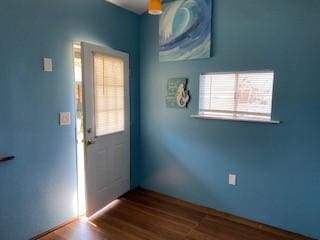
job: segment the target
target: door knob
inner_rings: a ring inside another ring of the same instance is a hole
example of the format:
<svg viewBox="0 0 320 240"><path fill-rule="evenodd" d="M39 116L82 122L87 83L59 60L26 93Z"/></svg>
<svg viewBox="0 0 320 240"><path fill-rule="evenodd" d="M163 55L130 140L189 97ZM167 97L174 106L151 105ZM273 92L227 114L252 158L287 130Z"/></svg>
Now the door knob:
<svg viewBox="0 0 320 240"><path fill-rule="evenodd" d="M94 140L88 140L87 142L87 146L95 144L97 142Z"/></svg>

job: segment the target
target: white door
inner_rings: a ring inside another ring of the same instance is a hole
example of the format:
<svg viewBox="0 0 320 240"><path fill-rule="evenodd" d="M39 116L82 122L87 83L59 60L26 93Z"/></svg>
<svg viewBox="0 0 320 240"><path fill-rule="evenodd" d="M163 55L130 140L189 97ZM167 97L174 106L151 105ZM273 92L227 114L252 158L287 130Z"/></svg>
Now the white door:
<svg viewBox="0 0 320 240"><path fill-rule="evenodd" d="M127 53L121 52L107 47L103 47L82 43L84 97L85 147L86 160L85 165L86 189L87 217L95 213L120 196L128 191L130 187L130 153L129 96L129 57Z"/></svg>

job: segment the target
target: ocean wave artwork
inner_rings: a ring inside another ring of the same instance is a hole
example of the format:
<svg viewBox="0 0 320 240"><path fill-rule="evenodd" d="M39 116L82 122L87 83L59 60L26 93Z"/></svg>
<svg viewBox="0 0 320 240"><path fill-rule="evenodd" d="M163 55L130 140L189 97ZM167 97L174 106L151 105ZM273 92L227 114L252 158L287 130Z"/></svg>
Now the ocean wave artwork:
<svg viewBox="0 0 320 240"><path fill-rule="evenodd" d="M160 62L176 61L206 58L210 58L211 50L211 37L212 15L212 0L175 0L177 1L168 2L164 4L163 14L161 15L159 29L159 58Z"/></svg>

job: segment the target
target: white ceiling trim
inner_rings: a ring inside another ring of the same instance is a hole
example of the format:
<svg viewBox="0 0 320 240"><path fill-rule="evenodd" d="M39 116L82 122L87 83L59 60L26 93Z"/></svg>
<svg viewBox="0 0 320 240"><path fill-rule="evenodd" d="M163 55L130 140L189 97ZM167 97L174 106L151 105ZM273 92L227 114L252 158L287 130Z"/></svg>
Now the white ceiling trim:
<svg viewBox="0 0 320 240"><path fill-rule="evenodd" d="M106 0L106 1L128 10L134 12L138 14L142 14L146 12L148 8L148 0Z"/></svg>

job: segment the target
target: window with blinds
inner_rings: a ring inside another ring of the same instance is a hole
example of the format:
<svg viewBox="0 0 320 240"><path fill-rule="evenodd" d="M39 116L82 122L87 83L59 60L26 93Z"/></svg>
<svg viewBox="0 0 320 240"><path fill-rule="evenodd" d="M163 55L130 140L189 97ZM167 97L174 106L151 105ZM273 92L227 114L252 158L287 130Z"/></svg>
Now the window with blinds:
<svg viewBox="0 0 320 240"><path fill-rule="evenodd" d="M94 54L94 66L95 98L95 118L96 136L101 136L118 132L123 131L125 126L125 104L124 73L124 61L120 58L112 57L99 54Z"/></svg>
<svg viewBox="0 0 320 240"><path fill-rule="evenodd" d="M210 73L201 75L200 80L200 84L199 115L215 118L241 120L248 120L271 121L272 103L274 72L272 71L260 71L258 72L241 72L219 73Z"/></svg>

